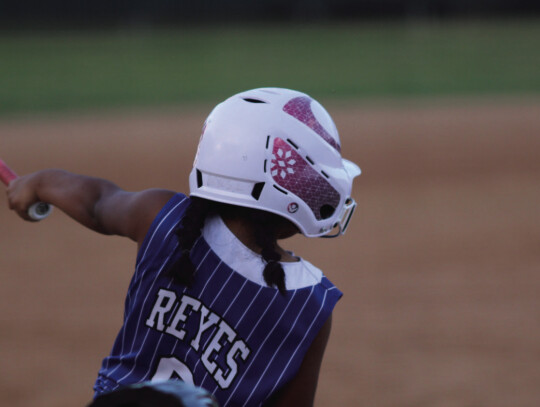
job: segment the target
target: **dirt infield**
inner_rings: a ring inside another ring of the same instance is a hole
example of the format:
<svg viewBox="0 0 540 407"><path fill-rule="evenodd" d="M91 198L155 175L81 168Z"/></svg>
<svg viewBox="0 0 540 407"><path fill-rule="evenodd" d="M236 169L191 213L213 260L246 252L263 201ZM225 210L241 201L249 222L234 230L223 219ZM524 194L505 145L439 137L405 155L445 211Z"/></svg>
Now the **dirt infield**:
<svg viewBox="0 0 540 407"><path fill-rule="evenodd" d="M347 237L335 240L294 238L290 247L320 267L346 293L335 312L333 331L323 366L317 398L317 406L427 407L482 406L534 407L540 403L540 100L506 101L450 101L383 104L327 105L340 128L345 155L360 164L364 172L354 187L359 208ZM107 354L121 322L124 298L135 258L135 245L120 238L101 236L81 228L58 211L38 225L21 222L0 199L0 365L0 405L14 407L82 407L91 399L93 383L102 358ZM50 166L109 178L128 189L163 187L184 191L206 109L175 109L157 111L0 121L0 156L22 174Z"/></svg>

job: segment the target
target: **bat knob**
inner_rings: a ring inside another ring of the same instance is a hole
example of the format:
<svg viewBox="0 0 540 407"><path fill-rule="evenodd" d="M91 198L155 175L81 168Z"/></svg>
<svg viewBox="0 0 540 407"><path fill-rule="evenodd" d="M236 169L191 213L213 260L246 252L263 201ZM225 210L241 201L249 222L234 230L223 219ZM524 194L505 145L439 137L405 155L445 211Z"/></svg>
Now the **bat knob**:
<svg viewBox="0 0 540 407"><path fill-rule="evenodd" d="M52 206L47 203L42 202L38 202L30 207L28 211L28 214L32 219L37 220L41 220L45 218L50 214L52 210Z"/></svg>

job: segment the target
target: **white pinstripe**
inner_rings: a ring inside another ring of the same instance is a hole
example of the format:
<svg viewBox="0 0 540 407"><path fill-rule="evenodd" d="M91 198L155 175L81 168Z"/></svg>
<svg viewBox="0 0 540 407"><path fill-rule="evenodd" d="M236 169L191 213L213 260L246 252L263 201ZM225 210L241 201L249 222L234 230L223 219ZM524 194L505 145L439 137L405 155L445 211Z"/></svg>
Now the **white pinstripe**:
<svg viewBox="0 0 540 407"><path fill-rule="evenodd" d="M248 280L244 278L244 282L238 291L236 295L227 308L223 314L223 319L224 319L231 307L236 301L236 300L245 286ZM204 387L203 384L205 381L208 375L208 372L207 372L201 381L200 387ZM208 339L207 342L204 344L208 343Z"/></svg>
<svg viewBox="0 0 540 407"><path fill-rule="evenodd" d="M287 364L283 369L282 373L276 381L274 386L270 392L267 396L267 397L272 394L273 394L283 375L288 368L291 362L294 358L298 351L301 345L304 341L306 337L311 330L315 322L323 309L326 302L326 298L327 296L328 290L325 290L325 292L323 300L320 308L317 314L313 320L309 327L306 331L303 338L302 339L298 344L294 352L290 358L288 363Z"/></svg>
<svg viewBox="0 0 540 407"><path fill-rule="evenodd" d="M132 369L121 378L117 380L117 387L127 377L132 374L137 365L137 360L140 354L140 350L135 357L133 363ZM140 324L142 313L140 313L138 321L136 327L135 335L133 336L133 340L131 348L130 353L132 352L136 341L138 329ZM145 305L149 298L149 295L157 280L155 279L147 293L147 294L140 309L143 309ZM143 347L150 332L150 329L148 329L144 337L141 347ZM163 264L159 271L159 274L163 268L174 252L171 252L170 256L167 259ZM169 288L172 283L172 279L168 282L167 288ZM112 374L120 365L120 364L110 373Z"/></svg>
<svg viewBox="0 0 540 407"><path fill-rule="evenodd" d="M144 380L144 379L148 378L152 368L153 368L155 359L156 358L156 354L159 347L159 344L164 335L162 335L157 345L153 356L151 362L148 367L148 369L142 379ZM197 269L203 263L208 255L211 251L212 250L208 250L197 266ZM173 355L175 352L176 348L178 344L182 340L178 339L177 339L173 348L171 352ZM172 319L174 312L175 311L171 311L171 314L168 321L169 323L171 318ZM187 291L188 287L184 287L182 293L185 293ZM194 248L200 239L200 236L195 243ZM179 305L178 303L177 308Z"/></svg>
<svg viewBox="0 0 540 407"><path fill-rule="evenodd" d="M247 283L248 279L244 279L244 282L238 291L236 295L229 305L225 311L223 315L223 317L225 317L233 304L237 301L236 300Z"/></svg>
<svg viewBox="0 0 540 407"><path fill-rule="evenodd" d="M260 285L259 289L246 309L240 318L235 326L235 330L238 327L250 308L253 303L258 297L263 287L261 286ZM276 292L272 301L272 303L275 298L277 293Z"/></svg>
<svg viewBox="0 0 540 407"><path fill-rule="evenodd" d="M137 360L141 352L139 351L135 357L135 359L131 371L118 380L118 384L127 377L132 374L137 364ZM152 291L157 280L156 278L150 287L143 303L141 307L142 310L145 306L145 305L149 298L149 296ZM141 326L141 321L142 313L141 313L138 320L131 350L132 350L136 340L139 326ZM156 275L159 275L174 253L174 249L171 253L163 263L161 267ZM141 345L141 351L142 350L150 332L148 329ZM166 288L170 288L171 284L174 282L171 278ZM163 335L161 335L158 344L162 341ZM221 263L221 261L213 272L215 272Z"/></svg>
<svg viewBox="0 0 540 407"><path fill-rule="evenodd" d="M199 293L199 298L201 298L209 283L211 281L215 274L218 268L221 266L222 262L221 259L218 264L208 279L206 283L201 291L200 295ZM186 360L192 349L190 346L184 356L184 360ZM203 262L199 263L202 264L202 263Z"/></svg>
<svg viewBox="0 0 540 407"><path fill-rule="evenodd" d="M140 268L147 253L155 236L159 231L161 226L165 220L188 198L186 197L183 199L172 208L171 208L159 223L154 230L142 255L136 270L136 273L138 273ZM124 353L126 327L127 325L127 318L124 324L124 328L122 338L121 350L120 354ZM135 333L132 344L130 349L130 353L132 352L134 344L136 339L141 317L139 314L139 318L136 327ZM112 371L108 373L109 377L123 364L119 363ZM175 229L177 225L175 224L167 231L166 236L167 238L171 232ZM142 275L140 278L141 283L138 287L135 294L135 298L137 298L139 290L142 285ZM145 303L151 290L150 289L146 296L144 303ZM167 261L169 260L174 250L173 250L167 259ZM166 263L165 261L160 270L161 271ZM156 281L155 279L151 287L153 287ZM175 250L178 245L177 243ZM132 316L135 314L131 314Z"/></svg>
<svg viewBox="0 0 540 407"><path fill-rule="evenodd" d="M178 203L172 208L169 211L163 218L156 227L153 232L140 259L139 264L136 269L135 273L138 273L142 263L156 234L157 234L162 224L171 214L171 213L187 199L185 196L183 200ZM129 316L124 323L124 329L122 335L121 349L120 354L124 353L126 327ZM120 362L115 369L108 373L109 377L121 366ZM166 235L168 236L173 229L177 226L175 225L169 230L168 230ZM141 283L137 289L135 295L135 299L137 296L140 288L142 284ZM130 295L131 290L128 290L128 298L131 303ZM106 370L108 369L109 363L110 358L107 362ZM142 282L142 276L138 279ZM122 358L119 359L122 360Z"/></svg>
<svg viewBox="0 0 540 407"><path fill-rule="evenodd" d="M224 320L227 313L230 309L233 304L234 304L240 293L246 284L248 279L244 279L244 282L238 291L236 295L220 318ZM232 272L229 277L225 283L222 288L211 303L210 307L212 307L215 302L218 298L221 293L221 292L232 276L233 274ZM204 387L203 384L205 381L208 375L208 370L200 383L200 386ZM210 336L206 341L203 346L203 350L207 345L210 340L211 340L212 336ZM196 363L194 367L194 371L195 371L201 359L199 359Z"/></svg>
<svg viewBox="0 0 540 407"><path fill-rule="evenodd" d="M263 287L264 286L259 286L259 288L257 292L254 296L242 315L234 327L235 331L237 331L237 329L240 324L255 300L257 299ZM232 301L227 310L228 311L232 305L234 301ZM213 391L217 390L218 386L216 384ZM247 278L245 282L242 288L247 282ZM274 297L272 301L272 303L276 296L275 294ZM206 375L204 379L203 377L203 382L206 378ZM237 297L239 293L238 293L236 297L235 298ZM240 292L241 290L238 291ZM202 381L201 384L202 386Z"/></svg>
<svg viewBox="0 0 540 407"><path fill-rule="evenodd" d="M268 333L266 337L253 357L252 355L251 361L245 369L244 373L238 380L237 384L224 404L226 405L230 400L238 388L247 372L255 360L256 360L257 356L263 348L268 339L271 335L283 317L286 313L294 298L297 293L296 289L293 294L282 313L280 317L276 322L272 328ZM263 315L264 316L269 308L268 306ZM262 315L257 324L258 325L262 319ZM255 326L250 335L255 331ZM278 292L276 289L276 296Z"/></svg>
<svg viewBox="0 0 540 407"><path fill-rule="evenodd" d="M139 356L143 351L144 353L144 346L149 335L151 331L148 329L145 335L144 339L142 343L139 351L135 357L131 371L118 380L119 383L131 375L137 366L137 360ZM165 335L160 335L159 339L154 351L154 355L152 357L152 362L154 361L157 351L164 336ZM169 289L173 281L172 278L167 285L166 288ZM148 374L148 372L144 375Z"/></svg>
<svg viewBox="0 0 540 407"><path fill-rule="evenodd" d="M223 284L221 288L214 298L214 299L211 303L208 308L211 308L231 278L232 277L232 273L231 273L224 284ZM200 357L193 368L193 369L194 374L201 360ZM210 336L203 345L202 349L205 349L212 336L211 334ZM210 312L212 312L211 309Z"/></svg>
<svg viewBox="0 0 540 407"><path fill-rule="evenodd" d="M300 316L308 303L313 293L315 286L312 286L311 291L309 295L306 299L302 307L298 313L294 322L291 326L287 334L278 347L268 362L267 361L266 367L260 376L259 379L253 388L252 391L246 400L243 406L246 406L269 368L276 355L277 355L296 325Z"/></svg>

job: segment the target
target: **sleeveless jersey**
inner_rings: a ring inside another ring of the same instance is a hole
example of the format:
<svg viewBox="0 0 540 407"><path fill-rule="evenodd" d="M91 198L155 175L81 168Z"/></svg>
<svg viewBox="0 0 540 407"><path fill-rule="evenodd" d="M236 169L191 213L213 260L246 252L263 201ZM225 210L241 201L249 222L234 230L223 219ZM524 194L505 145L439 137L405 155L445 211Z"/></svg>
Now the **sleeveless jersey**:
<svg viewBox="0 0 540 407"><path fill-rule="evenodd" d="M94 388L95 396L116 389L121 386L148 380L180 379L204 388L214 394L221 406L259 406L296 375L306 352L342 294L327 278L321 275L319 281L303 287L288 289L284 296L277 289L255 282L234 270L219 257L202 236L197 240L191 252L192 261L196 268L195 283L189 288L174 282L165 272L179 254L177 238L174 232L189 203L189 198L182 194L176 194L164 207L153 222L138 253L135 272L129 287L125 303L124 322L109 356L104 359Z"/></svg>

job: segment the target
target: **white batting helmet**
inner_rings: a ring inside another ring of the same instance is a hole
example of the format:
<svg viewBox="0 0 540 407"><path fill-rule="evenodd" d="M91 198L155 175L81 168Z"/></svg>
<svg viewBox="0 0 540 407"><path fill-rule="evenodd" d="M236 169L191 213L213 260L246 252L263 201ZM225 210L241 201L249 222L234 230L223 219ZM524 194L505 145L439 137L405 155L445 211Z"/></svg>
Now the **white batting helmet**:
<svg viewBox="0 0 540 407"><path fill-rule="evenodd" d="M344 233L356 205L351 196L352 181L361 171L357 165L341 157L341 147L338 131L328 112L316 101L304 93L282 88L259 88L234 95L215 107L206 120L190 177L190 195L215 201L268 211L279 215L293 222L306 237L329 236L332 229L338 229L331 237Z"/></svg>

